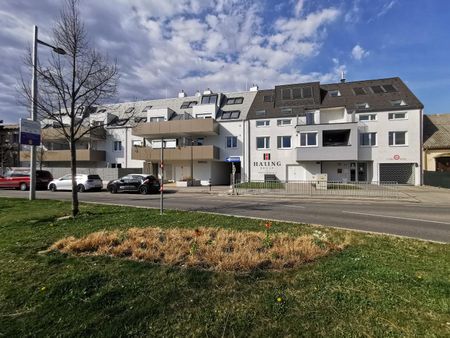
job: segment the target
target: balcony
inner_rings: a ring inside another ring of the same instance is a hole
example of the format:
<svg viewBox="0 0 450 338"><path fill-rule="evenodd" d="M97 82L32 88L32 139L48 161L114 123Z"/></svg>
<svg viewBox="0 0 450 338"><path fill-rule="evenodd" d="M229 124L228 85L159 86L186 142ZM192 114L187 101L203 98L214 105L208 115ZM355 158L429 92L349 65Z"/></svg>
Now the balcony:
<svg viewBox="0 0 450 338"><path fill-rule="evenodd" d="M301 133L308 132L317 132L317 146L297 147L297 154L296 161L339 161L358 160L358 123L334 123L332 124L302 125L297 125L297 132Z"/></svg>
<svg viewBox="0 0 450 338"><path fill-rule="evenodd" d="M64 140L66 139L61 128L46 128L42 130L42 140L47 141L60 140ZM106 138L106 131L102 126L92 130L83 136L81 139L86 140L86 139L101 140ZM80 135L86 132L89 129L86 127L81 127L76 135Z"/></svg>
<svg viewBox="0 0 450 338"><path fill-rule="evenodd" d="M142 123L133 128L132 134L136 136L152 138L160 138L184 136L204 136L219 135L219 124L213 119L189 119L187 120L177 120L147 123Z"/></svg>
<svg viewBox="0 0 450 338"><path fill-rule="evenodd" d="M38 149L37 152L37 160L45 162L70 162L70 150L61 150L45 151L41 153ZM102 162L106 161L106 152L99 150L81 149L77 149L77 162L89 161ZM27 151L20 151L20 161L30 161L30 153Z"/></svg>
<svg viewBox="0 0 450 338"><path fill-rule="evenodd" d="M164 161L179 161L200 160L220 160L220 150L218 147L211 145L207 145L203 146L190 146L164 149ZM132 159L136 160L155 161L160 161L161 149L154 149L147 147L133 147L132 152Z"/></svg>

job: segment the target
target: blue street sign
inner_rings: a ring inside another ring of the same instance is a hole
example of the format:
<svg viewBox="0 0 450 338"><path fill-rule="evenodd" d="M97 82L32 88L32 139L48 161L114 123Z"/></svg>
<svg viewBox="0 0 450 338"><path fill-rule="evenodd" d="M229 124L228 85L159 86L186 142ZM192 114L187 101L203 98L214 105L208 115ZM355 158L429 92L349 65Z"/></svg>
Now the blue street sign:
<svg viewBox="0 0 450 338"><path fill-rule="evenodd" d="M27 145L32 145L39 146L41 143L41 127L40 122L26 119L20 119L20 144Z"/></svg>
<svg viewBox="0 0 450 338"><path fill-rule="evenodd" d="M241 162L241 160L239 156L231 156L229 157L228 157L224 160L227 162Z"/></svg>

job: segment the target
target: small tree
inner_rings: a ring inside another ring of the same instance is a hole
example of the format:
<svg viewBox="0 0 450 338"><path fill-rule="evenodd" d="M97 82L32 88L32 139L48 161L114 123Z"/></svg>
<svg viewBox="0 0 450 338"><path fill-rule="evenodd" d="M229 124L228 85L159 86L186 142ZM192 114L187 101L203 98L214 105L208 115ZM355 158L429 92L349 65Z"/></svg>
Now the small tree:
<svg viewBox="0 0 450 338"><path fill-rule="evenodd" d="M70 149L72 182L72 216L75 217L79 212L78 194L76 181L77 165L76 144L85 135L102 126L101 124L91 125L89 111L105 103L116 95L119 75L116 62L111 62L104 56L90 46L84 24L81 19L78 7L78 0L67 0L53 29L53 44L65 50L66 56L53 53L45 64L37 63L38 93L36 103L39 119L49 120L58 125L58 129L68 143ZM20 91L28 106L31 101L31 88L27 81L22 79ZM31 52L28 52L25 62L27 66L32 66ZM114 121L107 121L102 125L107 125Z"/></svg>

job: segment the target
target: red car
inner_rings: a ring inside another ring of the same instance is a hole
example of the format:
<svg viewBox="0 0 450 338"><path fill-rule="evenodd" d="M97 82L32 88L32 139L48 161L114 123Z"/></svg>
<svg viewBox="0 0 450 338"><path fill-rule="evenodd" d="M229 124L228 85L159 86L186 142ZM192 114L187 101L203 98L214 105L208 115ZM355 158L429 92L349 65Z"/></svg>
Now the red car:
<svg viewBox="0 0 450 338"><path fill-rule="evenodd" d="M13 170L8 172L3 176L0 175L0 188L15 189L19 189L23 191L28 190L30 186L30 182L29 171L17 171ZM47 189L48 183L53 180L53 176L50 172L42 170L36 170L36 189Z"/></svg>

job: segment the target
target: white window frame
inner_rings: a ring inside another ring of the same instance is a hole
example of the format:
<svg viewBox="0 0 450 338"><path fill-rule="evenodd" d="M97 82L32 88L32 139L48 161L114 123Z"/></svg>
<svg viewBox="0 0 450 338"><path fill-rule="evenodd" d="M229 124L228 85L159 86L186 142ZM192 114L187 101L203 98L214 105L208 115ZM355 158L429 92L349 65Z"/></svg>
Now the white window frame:
<svg viewBox="0 0 450 338"><path fill-rule="evenodd" d="M265 128L270 126L270 120L256 120L255 124L256 128ZM258 122L264 123L262 125L258 126Z"/></svg>
<svg viewBox="0 0 450 338"><path fill-rule="evenodd" d="M284 149L292 149L292 136L290 135L283 135L281 136L277 136L277 144L277 149L283 150ZM287 137L290 139L290 146L288 147L284 147L283 145L282 138L284 138ZM279 145L280 143L280 146L278 146Z"/></svg>
<svg viewBox="0 0 450 338"><path fill-rule="evenodd" d="M113 144L113 151L117 152L122 151L123 147L122 149L122 141L114 141Z"/></svg>
<svg viewBox="0 0 450 338"><path fill-rule="evenodd" d="M292 119L278 119L277 122L277 126L280 127L291 126L292 124ZM289 123L284 123L284 122L288 122Z"/></svg>
<svg viewBox="0 0 450 338"><path fill-rule="evenodd" d="M226 139L226 148L230 149L237 148L237 140L238 142L237 136L227 136ZM231 140L231 146L228 145L228 140ZM235 140L235 142L232 141Z"/></svg>
<svg viewBox="0 0 450 338"><path fill-rule="evenodd" d="M270 149L270 136L257 136L256 139L256 149L259 150L265 150ZM264 147L262 148L258 148L258 139L264 139Z"/></svg>
<svg viewBox="0 0 450 338"><path fill-rule="evenodd" d="M318 147L318 131L309 131L305 132L300 132L299 135L299 147ZM309 145L308 142L308 138L306 135L306 145L302 145L301 142L302 133L303 134L315 134L315 145Z"/></svg>
<svg viewBox="0 0 450 338"><path fill-rule="evenodd" d="M389 121L398 120L406 120L408 119L408 115L407 112L391 112L389 113L388 114L388 119ZM404 117L396 117L397 114L404 114ZM392 119L391 117L392 114Z"/></svg>
<svg viewBox="0 0 450 338"><path fill-rule="evenodd" d="M408 146L408 132L406 131L389 131L388 134L388 142L389 146L394 147L403 147ZM403 144L397 144L396 139L396 134L399 133L405 133L405 143ZM389 144L389 134L392 133L393 133L393 144Z"/></svg>
<svg viewBox="0 0 450 338"><path fill-rule="evenodd" d="M359 121L366 122L370 122L377 121L377 114L359 114ZM360 118L364 116L365 118L365 116L369 117L369 118L370 119L364 120L363 120ZM374 117L372 120L370 117Z"/></svg>
<svg viewBox="0 0 450 338"><path fill-rule="evenodd" d="M200 114L196 114L196 118L199 119L206 119L213 118L213 117L211 113L198 113Z"/></svg>
<svg viewBox="0 0 450 338"><path fill-rule="evenodd" d="M165 117L163 116L153 116L155 117L150 117L149 122L154 123L161 122L165 121Z"/></svg>
<svg viewBox="0 0 450 338"><path fill-rule="evenodd" d="M360 146L363 147L376 147L378 144L378 140L377 133L375 132L363 132L365 133L360 133ZM362 138L364 134L368 134L369 136L369 144L367 145L363 145L362 142ZM372 140L374 134L375 136L375 142L372 146Z"/></svg>

